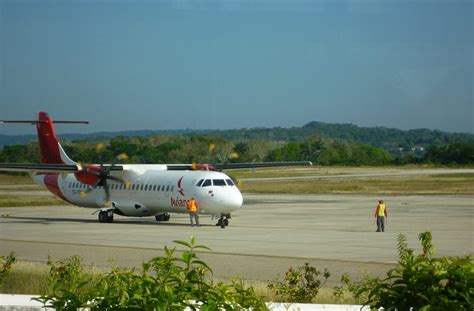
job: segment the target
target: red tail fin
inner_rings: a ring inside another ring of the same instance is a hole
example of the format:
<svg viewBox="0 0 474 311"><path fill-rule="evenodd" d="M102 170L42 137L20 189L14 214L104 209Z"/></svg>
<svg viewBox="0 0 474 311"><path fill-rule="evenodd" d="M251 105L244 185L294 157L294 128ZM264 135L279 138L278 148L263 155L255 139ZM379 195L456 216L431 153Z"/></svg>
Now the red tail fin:
<svg viewBox="0 0 474 311"><path fill-rule="evenodd" d="M87 124L90 122L84 121L53 121L46 112L38 112L38 120L0 120L0 124L7 123L23 123L36 124L37 128L38 137L41 156L41 162L45 164L76 164L68 157L59 143L54 130L53 123L76 124Z"/></svg>
<svg viewBox="0 0 474 311"><path fill-rule="evenodd" d="M53 121L46 112L38 112L38 122L36 122L38 137L39 144L41 156L41 162L47 164L74 164L75 162L70 159L65 152L57 139L53 125ZM82 121L56 121L59 123L82 123Z"/></svg>
<svg viewBox="0 0 474 311"><path fill-rule="evenodd" d="M39 144L41 156L41 162L47 164L62 164L63 162L61 158L58 139L57 139L51 118L49 116L46 112L38 112L38 123L36 123Z"/></svg>

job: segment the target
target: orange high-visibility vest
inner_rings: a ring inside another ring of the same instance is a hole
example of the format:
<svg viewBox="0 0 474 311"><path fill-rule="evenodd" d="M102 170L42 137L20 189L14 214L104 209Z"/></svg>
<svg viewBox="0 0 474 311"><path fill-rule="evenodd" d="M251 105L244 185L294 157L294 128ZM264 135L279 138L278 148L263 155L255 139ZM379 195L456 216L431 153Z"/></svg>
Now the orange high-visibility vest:
<svg viewBox="0 0 474 311"><path fill-rule="evenodd" d="M195 200L189 200L187 203L187 207L189 212L195 213L197 211L197 207L196 202Z"/></svg>

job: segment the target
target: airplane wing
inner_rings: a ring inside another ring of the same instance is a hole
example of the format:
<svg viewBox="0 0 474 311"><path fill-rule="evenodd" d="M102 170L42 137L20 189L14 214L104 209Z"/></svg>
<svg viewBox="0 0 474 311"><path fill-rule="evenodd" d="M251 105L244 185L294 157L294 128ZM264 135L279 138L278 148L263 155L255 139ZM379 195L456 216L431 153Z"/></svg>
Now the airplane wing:
<svg viewBox="0 0 474 311"><path fill-rule="evenodd" d="M313 162L309 161L297 161L287 162L283 161L285 162L253 162L231 163L224 163L216 164L216 168L220 170L227 169L255 168L275 167L296 166L311 166Z"/></svg>
<svg viewBox="0 0 474 311"><path fill-rule="evenodd" d="M218 170L231 169L254 168L276 167L291 166L308 166L312 165L312 161L294 161L292 162L252 162L230 163L202 164L168 164L167 167L168 170Z"/></svg>
<svg viewBox="0 0 474 311"><path fill-rule="evenodd" d="M312 165L312 162L308 161L296 161L294 162L253 162L231 163L201 164L166 164L167 170L218 170L231 169L254 168L276 167L289 166L305 166ZM22 163L0 163L0 171L30 172L55 173L72 173L88 171L88 167L83 167L79 164L76 165L72 164L44 164ZM107 171L125 171L122 165L103 165L102 168ZM95 165L93 166L98 168L101 166Z"/></svg>
<svg viewBox="0 0 474 311"><path fill-rule="evenodd" d="M73 173L83 171L82 165L55 164L43 164L21 163L0 163L0 171L30 172L56 173ZM119 165L114 165L112 166L108 165L104 165L103 168L107 170L114 171L122 171L123 167Z"/></svg>

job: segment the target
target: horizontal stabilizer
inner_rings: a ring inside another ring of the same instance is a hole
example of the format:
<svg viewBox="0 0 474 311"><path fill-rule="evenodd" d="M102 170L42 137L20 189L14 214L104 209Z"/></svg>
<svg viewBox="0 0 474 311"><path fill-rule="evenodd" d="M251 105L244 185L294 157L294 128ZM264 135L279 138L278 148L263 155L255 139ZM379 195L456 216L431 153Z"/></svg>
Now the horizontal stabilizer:
<svg viewBox="0 0 474 311"><path fill-rule="evenodd" d="M33 124L46 123L49 121L45 120L0 120L0 124L5 123L5 124L10 123L20 123ZM89 122L87 121L61 121L53 120L52 123L63 124L89 124Z"/></svg>

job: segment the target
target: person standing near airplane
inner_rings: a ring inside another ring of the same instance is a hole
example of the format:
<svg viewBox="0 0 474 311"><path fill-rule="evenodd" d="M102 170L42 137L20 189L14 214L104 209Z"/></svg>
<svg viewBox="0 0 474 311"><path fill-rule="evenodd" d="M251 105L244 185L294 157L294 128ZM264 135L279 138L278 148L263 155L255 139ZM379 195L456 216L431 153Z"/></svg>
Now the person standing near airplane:
<svg viewBox="0 0 474 311"><path fill-rule="evenodd" d="M387 208L385 205L383 200L379 200L378 204L375 211L375 220L377 224L377 231L375 232L384 232L384 231L388 216L387 212Z"/></svg>
<svg viewBox="0 0 474 311"><path fill-rule="evenodd" d="M200 226L199 222L198 209L198 204L196 200L195 200L193 196L187 203L187 208L189 212L191 226L194 226L193 219L194 219L197 226Z"/></svg>

